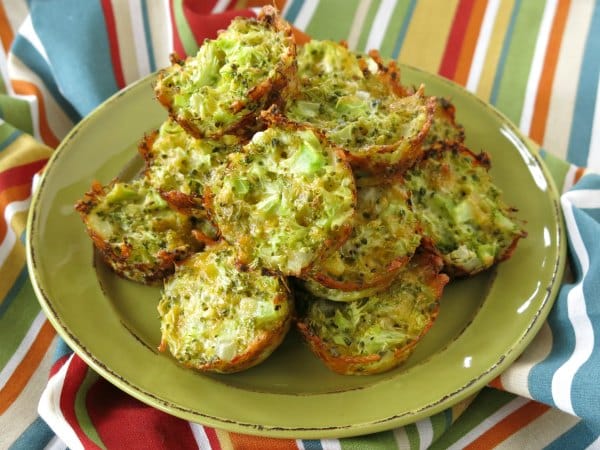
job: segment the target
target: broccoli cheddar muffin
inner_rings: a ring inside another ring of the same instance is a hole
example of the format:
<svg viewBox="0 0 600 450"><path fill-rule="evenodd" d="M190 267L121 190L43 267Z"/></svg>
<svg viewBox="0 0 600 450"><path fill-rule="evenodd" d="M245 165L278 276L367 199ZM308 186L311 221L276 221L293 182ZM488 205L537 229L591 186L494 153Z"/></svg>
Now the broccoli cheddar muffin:
<svg viewBox="0 0 600 450"><path fill-rule="evenodd" d="M286 121L283 117L264 113L264 118L271 122L270 128L256 134L240 153L231 154L229 165L211 187L212 192L208 197L208 205L224 238L239 248L238 261L241 266L259 267L286 275L301 275L328 250L344 242L351 230L350 220L354 213L356 198L354 178L342 152L335 148L319 133L311 128Z"/></svg>
<svg viewBox="0 0 600 450"><path fill-rule="evenodd" d="M430 328L437 316L440 298L449 277L439 273L442 264L440 258L430 253L418 253L401 272L389 289L365 298L349 302L336 302L318 298L301 290L296 294L300 298L298 327L313 352L332 370L340 374L353 375L364 375L378 373L389 370L405 361L413 351L415 346Z"/></svg>
<svg viewBox="0 0 600 450"><path fill-rule="evenodd" d="M353 166L376 172L402 170L411 165L420 155L422 142L430 126L434 105L433 100L426 98L421 90L412 95L402 96L398 95L399 88L390 75L390 69L384 66L375 58L350 52L344 45L328 41L313 40L299 49L297 91L286 99L286 114L290 119L311 124L324 132L327 137L346 151Z"/></svg>
<svg viewBox="0 0 600 450"><path fill-rule="evenodd" d="M445 264L445 271L453 275L472 275L490 267L495 263L510 257L519 239L527 235L514 217L515 209L508 206L502 198L501 191L493 182L488 171L491 162L485 152L477 155L458 143L440 143L427 153L426 157L406 173L407 186L411 189L413 208L423 228L424 242L441 255Z"/></svg>
<svg viewBox="0 0 600 450"><path fill-rule="evenodd" d="M182 61L174 60L172 66L161 72L155 86L156 97L169 111L170 115L195 137L217 137L227 133L243 134L247 125L252 124L260 110L266 108L294 75L296 68L296 49L290 26L282 20L273 7L264 7L257 19L239 17L234 19L228 28L220 33L216 39L205 41L196 54Z"/></svg>
<svg viewBox="0 0 600 450"><path fill-rule="evenodd" d="M131 280L148 284L158 281L174 271L174 262L182 259L200 247L193 235L197 224L195 220L170 208L157 191L141 180L135 180L129 183L115 182L107 186L102 186L98 183L93 184L92 189L75 205L86 226L88 233L105 261L116 273Z"/></svg>
<svg viewBox="0 0 600 450"><path fill-rule="evenodd" d="M197 139L190 135L172 119L168 119L160 126L159 130L147 136L141 143L138 149L145 161L146 165L144 175L150 184L162 194L160 195L175 208L187 214L198 214L203 207L203 196L205 187L220 166L226 163L228 153L240 150L241 144L239 138L231 135L225 135L213 140L205 138Z"/></svg>
<svg viewBox="0 0 600 450"><path fill-rule="evenodd" d="M337 300L356 298L356 291L377 287L381 290L388 286L401 268L405 266L421 242L418 223L409 205L409 195L402 181L398 179L390 183L357 187L357 204L356 213L353 219L353 230L348 240L338 249L314 266L308 276L326 287L340 291L332 299ZM314 292L315 283L308 283L306 287L317 295L323 293L322 288Z"/></svg>
<svg viewBox="0 0 600 450"><path fill-rule="evenodd" d="M260 363L272 353L282 341L290 326L293 304L288 288L280 277L261 274L260 271L238 271L235 266L235 253L232 247L222 243L194 255L178 266L175 273L166 280L162 297L158 306L161 322L162 340L159 348L162 352L168 348L171 354L185 366L200 370L226 373L239 371Z"/></svg>

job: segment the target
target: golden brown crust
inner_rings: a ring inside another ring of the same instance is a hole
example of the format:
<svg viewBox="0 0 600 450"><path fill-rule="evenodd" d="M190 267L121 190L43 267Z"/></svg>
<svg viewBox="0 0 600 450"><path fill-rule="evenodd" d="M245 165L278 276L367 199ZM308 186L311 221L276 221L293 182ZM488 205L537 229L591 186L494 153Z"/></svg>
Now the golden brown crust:
<svg viewBox="0 0 600 450"><path fill-rule="evenodd" d="M370 288L379 287L383 289L392 283L402 268L406 266L412 255L397 258L389 263L384 270L376 275L371 277L369 282L361 282L349 280L339 280L325 272L317 270L313 267L310 273L310 278L318 282L328 288L349 292L362 290Z"/></svg>
<svg viewBox="0 0 600 450"><path fill-rule="evenodd" d="M422 160L414 167L426 175L432 169L428 169L428 160L439 161L437 168L438 176L429 178L430 183L426 190L454 202L454 197L467 194L457 187L449 184L453 180L457 183L458 174L463 173L462 178L465 183L475 183L474 191L479 197L478 207L485 204L488 220L474 219L479 221L471 225L472 232L465 236L455 235L458 246L463 246L470 252L475 252L478 246L489 244L497 246L502 251L485 260L481 257L472 255L468 258L452 257L459 248L445 249L449 244L442 241L442 236L448 235L454 236L454 228L458 228L461 224L447 221L453 218L437 216L436 221L439 227L445 224L447 232L440 235L424 226L422 245L429 250L440 255L445 261L444 271L452 277L472 276L494 265L511 257L520 239L527 236L527 232L523 230L514 217L515 209L506 205L500 196L500 192L486 173L491 167L491 157L485 152L476 153L458 141L445 142L438 141L425 151ZM499 227L494 218L496 213L513 222L514 228L510 230ZM431 222L430 212L425 211L429 208L423 205L418 206L413 202L415 212L424 211L424 220ZM459 161L468 161L469 168L468 172L458 172L457 165ZM451 153L456 157L450 162L444 160L444 153ZM477 182L470 181L472 176L477 176ZM505 241L505 237L510 237L510 242ZM475 267L470 267L476 262ZM480 171L478 176L476 170Z"/></svg>
<svg viewBox="0 0 600 450"><path fill-rule="evenodd" d="M419 334L413 339L408 340L405 344L388 350L365 354L349 353L347 348L325 339L317 333L309 321L304 317L300 317L296 324L312 351L334 372L346 375L364 375L380 373L391 369L403 363L412 353L416 345L430 329L437 317L439 310L439 304L437 300L441 298L443 290L449 279L447 275L440 273L443 264L440 257L432 253L422 250L414 257L416 266L423 286L430 291L429 294L434 300L427 308L428 321L420 330ZM308 302L315 301L324 301L317 299L313 300L309 299ZM365 321L371 320L364 316Z"/></svg>
<svg viewBox="0 0 600 450"><path fill-rule="evenodd" d="M138 263L131 260L133 245L126 241L117 246L113 245L97 232L89 221L92 210L99 204L117 180L113 180L107 187L103 186L97 181L93 182L90 190L84 194L83 198L76 203L75 207L86 227L86 230L103 261L116 273L123 278L150 285L158 284L166 277L173 273L176 263L186 257L194 249L192 245L188 249L178 248L172 251L161 250L155 255L155 259L151 262L145 263Z"/></svg>
<svg viewBox="0 0 600 450"><path fill-rule="evenodd" d="M183 363L184 366L197 370L204 371L222 373L234 373L246 370L264 361L281 343L285 337L291 325L291 315L279 328L267 331L263 331L247 348L245 352L237 355L230 361L225 361L218 359L206 364L198 365ZM162 340L159 349L164 347Z"/></svg>
<svg viewBox="0 0 600 450"><path fill-rule="evenodd" d="M254 86L249 86L246 94L229 105L230 113L237 114L244 109L248 109L247 113L240 116L238 120L228 126L223 125L216 130L210 132L202 128L200 122L187 119L176 111L173 105L173 100L178 88L165 88L163 80L171 71L182 71L187 63L195 57L189 56L184 60L173 54L171 58L171 67L160 71L155 86L155 95L158 102L166 108L170 117L176 121L191 135L197 138L217 138L223 135L228 134L246 137L250 135L260 127L257 114L274 100L278 92L285 88L289 81L295 77L296 67L296 48L291 25L281 18L277 9L267 4L261 10L256 19L246 19L261 22L277 33L281 33L286 36L289 42L287 53L282 55L279 62L275 68L275 74Z"/></svg>
<svg viewBox="0 0 600 450"><path fill-rule="evenodd" d="M363 170L375 175L382 175L388 177L393 177L398 174L401 174L412 166L423 157L424 149L422 145L429 131L432 121L435 108L435 100L429 97L426 101L427 118L423 126L417 134L408 142L401 155L394 163L388 163L383 160L386 154L390 155L397 151L399 147L403 145L403 141L385 145L373 145L362 148L360 153L356 152L347 152L349 162L355 170ZM416 95L422 95L423 90L419 90Z"/></svg>
<svg viewBox="0 0 600 450"><path fill-rule="evenodd" d="M285 280L277 276L268 276L259 271L238 272L234 265L234 249L223 241L207 248L205 252L196 254L179 265L174 275L165 282L162 298L157 308L161 318L161 341L158 347L160 352L169 350L179 363L194 370L222 373L232 373L242 371L262 362L280 345L291 326L294 302Z"/></svg>

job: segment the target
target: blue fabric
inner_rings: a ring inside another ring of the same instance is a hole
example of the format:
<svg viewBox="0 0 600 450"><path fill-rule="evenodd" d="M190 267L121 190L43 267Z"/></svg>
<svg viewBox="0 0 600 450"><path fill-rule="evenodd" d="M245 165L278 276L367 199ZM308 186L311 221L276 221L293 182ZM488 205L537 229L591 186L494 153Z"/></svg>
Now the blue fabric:
<svg viewBox="0 0 600 450"><path fill-rule="evenodd" d="M105 17L99 0L82 1L78 0L44 1L34 0L30 12L34 26L47 52L56 81L61 91L81 116L87 115L99 104L119 89L112 70L112 63L105 23L98 17ZM75 38L79 41L77 46L69 46L64 43ZM76 50L77 54L63 51L66 47Z"/></svg>

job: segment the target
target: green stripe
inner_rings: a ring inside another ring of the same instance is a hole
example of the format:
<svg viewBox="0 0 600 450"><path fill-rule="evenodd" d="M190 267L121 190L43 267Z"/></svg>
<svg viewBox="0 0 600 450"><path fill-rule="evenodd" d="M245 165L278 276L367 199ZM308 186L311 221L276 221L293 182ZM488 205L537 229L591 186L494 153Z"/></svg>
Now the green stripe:
<svg viewBox="0 0 600 450"><path fill-rule="evenodd" d="M88 414L86 403L87 394L90 388L98 379L98 375L90 369L88 369L84 378L76 393L75 402L74 406L78 424L89 439L93 441L98 447L105 449L106 448L96 430Z"/></svg>
<svg viewBox="0 0 600 450"><path fill-rule="evenodd" d="M515 19L512 36L508 37L510 43L503 66L498 68L502 71L495 105L515 123L519 123L525 97L526 88L544 8L544 1L522 1Z"/></svg>
<svg viewBox="0 0 600 450"><path fill-rule="evenodd" d="M185 51L188 56L192 56L196 54L198 49L198 45L185 16L183 9L183 0L172 0L175 22L179 36Z"/></svg>
<svg viewBox="0 0 600 450"><path fill-rule="evenodd" d="M420 447L420 436L418 430L418 429L415 424L409 424L404 427L409 443L411 449L419 449Z"/></svg>
<svg viewBox="0 0 600 450"><path fill-rule="evenodd" d="M473 402L466 410L442 436L431 446L429 450L445 449L456 442L497 411L511 401L517 397L514 394L490 388L486 388L481 391Z"/></svg>
<svg viewBox="0 0 600 450"><path fill-rule="evenodd" d="M0 341L2 344L0 347L0 368L4 367L10 358L16 351L19 345L28 331L33 321L39 312L40 308L33 290L31 283L28 279L18 291L0 318Z"/></svg>
<svg viewBox="0 0 600 450"><path fill-rule="evenodd" d="M0 73L0 94L2 95L6 95L8 92L6 86L6 82L3 76Z"/></svg>
<svg viewBox="0 0 600 450"><path fill-rule="evenodd" d="M3 123L1 124L0 125L0 148L3 148L7 146L3 143L6 141L10 138L12 137L15 132L18 132L13 126L8 123Z"/></svg>
<svg viewBox="0 0 600 450"><path fill-rule="evenodd" d="M310 23L305 32L310 36L316 39L327 39L335 41L344 40L348 37L355 12L358 6L359 0L350 0L342 2L330 1L320 1Z"/></svg>
<svg viewBox="0 0 600 450"><path fill-rule="evenodd" d="M437 441L443 434L447 431L451 424L451 414L450 410L446 410L434 415L430 419L432 424L433 434L433 442Z"/></svg>
<svg viewBox="0 0 600 450"><path fill-rule="evenodd" d="M16 128L33 136L33 124L31 118L31 114L30 105L27 101L7 96L0 95L0 118L9 123Z"/></svg>
<svg viewBox="0 0 600 450"><path fill-rule="evenodd" d="M360 36L357 45L356 50L360 52L365 52L371 49L366 49L366 46L368 38L373 26L373 22L381 2L381 0L377 0L372 2L366 14Z"/></svg>
<svg viewBox="0 0 600 450"><path fill-rule="evenodd" d="M340 439L340 442L342 450L386 450L397 447L393 434L394 433L390 431L383 432L367 435L357 437Z"/></svg>
<svg viewBox="0 0 600 450"><path fill-rule="evenodd" d="M410 5L410 0L398 0L394 9L391 14L392 14L388 27L381 44L380 51L381 55L385 57L393 57L394 50L398 35L402 32L402 27Z"/></svg>

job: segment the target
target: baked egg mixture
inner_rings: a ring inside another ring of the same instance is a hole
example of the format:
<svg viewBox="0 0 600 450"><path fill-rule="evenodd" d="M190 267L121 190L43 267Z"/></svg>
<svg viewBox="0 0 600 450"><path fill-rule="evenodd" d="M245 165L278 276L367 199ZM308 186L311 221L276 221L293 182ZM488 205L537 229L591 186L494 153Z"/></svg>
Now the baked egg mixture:
<svg viewBox="0 0 600 450"><path fill-rule="evenodd" d="M248 369L268 359L290 332L300 332L308 348L332 371L346 375L368 375L390 370L404 363L435 322L445 286L455 278L472 276L510 258L526 233L514 207L509 206L490 175L491 157L466 148L466 131L456 119L456 109L448 99L427 96L425 86L403 86L397 64L385 60L374 50L365 55L349 50L344 43L314 40L299 46L289 26L273 6L265 6L256 18L237 18L213 39L206 39L196 54L181 58L173 54L171 65L159 73L153 91L170 116L156 129L141 137L138 150L145 162L140 175L132 180L115 179L104 186L97 181L75 206L97 251L115 273L133 282L162 285L157 305L161 334L159 349L187 368L205 372L232 373Z"/></svg>

